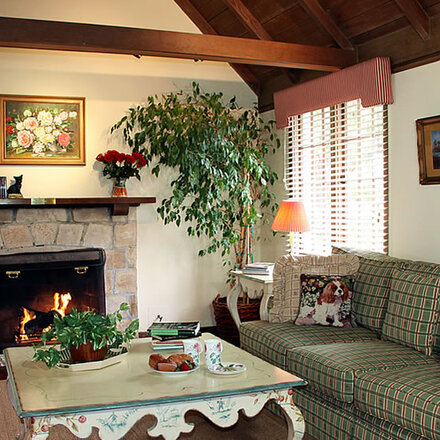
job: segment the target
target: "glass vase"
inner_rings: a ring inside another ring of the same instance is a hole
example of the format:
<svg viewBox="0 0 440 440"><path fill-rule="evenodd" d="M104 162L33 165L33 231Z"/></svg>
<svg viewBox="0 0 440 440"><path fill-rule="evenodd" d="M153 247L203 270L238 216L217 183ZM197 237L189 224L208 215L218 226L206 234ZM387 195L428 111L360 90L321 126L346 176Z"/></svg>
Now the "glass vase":
<svg viewBox="0 0 440 440"><path fill-rule="evenodd" d="M113 181L112 196L113 197L125 197L127 196L126 183L126 179L116 179Z"/></svg>

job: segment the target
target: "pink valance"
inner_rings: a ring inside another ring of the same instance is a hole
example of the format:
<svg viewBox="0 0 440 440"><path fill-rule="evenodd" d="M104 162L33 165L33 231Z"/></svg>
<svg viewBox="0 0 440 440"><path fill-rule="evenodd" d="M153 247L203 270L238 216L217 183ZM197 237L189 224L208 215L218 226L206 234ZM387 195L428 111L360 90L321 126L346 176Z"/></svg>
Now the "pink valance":
<svg viewBox="0 0 440 440"><path fill-rule="evenodd" d="M391 81L391 66L389 57L379 57L354 65L334 73L274 93L275 116L278 129L288 126L288 117L353 100L360 99L363 106L366 107L383 104L393 104L393 99Z"/></svg>

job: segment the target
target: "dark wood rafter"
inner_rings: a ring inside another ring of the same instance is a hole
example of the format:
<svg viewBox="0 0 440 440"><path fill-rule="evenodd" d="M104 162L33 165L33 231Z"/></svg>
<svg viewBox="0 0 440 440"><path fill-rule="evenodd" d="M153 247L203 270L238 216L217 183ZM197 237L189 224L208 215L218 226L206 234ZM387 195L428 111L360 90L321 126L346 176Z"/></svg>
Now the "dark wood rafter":
<svg viewBox="0 0 440 440"><path fill-rule="evenodd" d="M263 25L259 22L252 12L247 8L241 0L223 0L230 10L234 12L241 22L245 25L248 30L254 34L261 40L265 40L272 41L274 40L270 34L266 30ZM283 74L287 76L292 83L298 83L298 76L295 72L288 69L282 69Z"/></svg>
<svg viewBox="0 0 440 440"><path fill-rule="evenodd" d="M300 68L312 70L335 71L356 63L355 55L352 51L316 46L213 35L209 35L112 26L0 17L0 47L7 47L85 52L111 53L228 62L267 66Z"/></svg>
<svg viewBox="0 0 440 440"><path fill-rule="evenodd" d="M398 72L440 60L440 15L431 17L432 27L431 38L427 40L423 40L414 34L413 28L409 26L403 28L390 34L385 35L378 39L369 41L360 46L358 52L360 61L366 60L376 56L391 56L392 68L392 72Z"/></svg>
<svg viewBox="0 0 440 440"><path fill-rule="evenodd" d="M354 49L354 47L350 41L344 33L329 14L329 13L325 11L318 0L299 0L300 4L321 24L332 37L341 48L346 49Z"/></svg>
<svg viewBox="0 0 440 440"><path fill-rule="evenodd" d="M190 0L174 0L175 2L199 29L203 34L219 35L216 31L194 6ZM254 93L258 96L261 94L261 86L259 80L254 74L246 65L230 63L230 65L236 72L248 85Z"/></svg>
<svg viewBox="0 0 440 440"><path fill-rule="evenodd" d="M394 0L403 12L412 26L423 40L429 39L431 35L431 25L430 18L426 12L417 0Z"/></svg>

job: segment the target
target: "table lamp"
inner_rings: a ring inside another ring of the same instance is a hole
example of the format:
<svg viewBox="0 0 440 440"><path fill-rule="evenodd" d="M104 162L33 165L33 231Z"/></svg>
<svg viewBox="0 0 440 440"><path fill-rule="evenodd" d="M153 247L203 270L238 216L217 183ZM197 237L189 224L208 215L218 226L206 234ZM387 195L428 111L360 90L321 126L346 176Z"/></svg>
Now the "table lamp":
<svg viewBox="0 0 440 440"><path fill-rule="evenodd" d="M275 231L285 232L289 232L289 242L291 255L293 250L293 232L305 232L310 230L309 223L305 211L303 203L298 201L288 200L283 200L274 219L271 229Z"/></svg>

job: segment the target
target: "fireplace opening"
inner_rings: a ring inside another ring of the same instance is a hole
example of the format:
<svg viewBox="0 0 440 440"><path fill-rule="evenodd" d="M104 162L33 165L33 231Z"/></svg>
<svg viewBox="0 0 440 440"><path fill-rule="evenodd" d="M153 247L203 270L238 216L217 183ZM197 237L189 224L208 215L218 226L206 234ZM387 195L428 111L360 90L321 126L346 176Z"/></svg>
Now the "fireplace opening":
<svg viewBox="0 0 440 440"><path fill-rule="evenodd" d="M41 335L52 323L55 315L63 316L75 307L80 311L92 309L99 313L105 314L105 288L104 275L105 253L103 249L76 249L68 251L37 252L0 255L0 351L9 346L29 345L41 342Z"/></svg>

